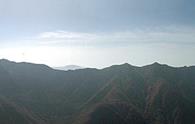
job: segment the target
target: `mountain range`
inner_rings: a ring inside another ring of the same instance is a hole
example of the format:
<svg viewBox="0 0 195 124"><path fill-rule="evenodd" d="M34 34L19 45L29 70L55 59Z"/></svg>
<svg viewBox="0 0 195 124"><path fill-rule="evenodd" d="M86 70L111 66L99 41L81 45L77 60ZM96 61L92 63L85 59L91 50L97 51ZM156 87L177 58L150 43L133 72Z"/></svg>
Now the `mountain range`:
<svg viewBox="0 0 195 124"><path fill-rule="evenodd" d="M163 64L155 63L141 67L133 66L127 63L120 65L115 65L102 69L84 68L86 69L72 70L66 71L60 70L56 70L46 65L27 63L26 62L18 63L3 59L0 62L0 123L3 124L195 124L195 66L186 67L173 67Z"/></svg>

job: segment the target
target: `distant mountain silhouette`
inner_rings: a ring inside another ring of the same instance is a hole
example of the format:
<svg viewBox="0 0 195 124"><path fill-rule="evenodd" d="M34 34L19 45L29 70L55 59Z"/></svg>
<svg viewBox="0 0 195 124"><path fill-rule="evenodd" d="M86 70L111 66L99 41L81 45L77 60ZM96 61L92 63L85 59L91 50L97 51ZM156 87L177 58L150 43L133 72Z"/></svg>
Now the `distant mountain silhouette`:
<svg viewBox="0 0 195 124"><path fill-rule="evenodd" d="M54 69L67 71L70 70L76 70L85 68L80 66L74 65L65 65L67 66L57 67L53 67Z"/></svg>
<svg viewBox="0 0 195 124"><path fill-rule="evenodd" d="M6 60L0 60L0 123L5 124L58 124L97 124L101 123L112 124L162 124L195 124L195 66L187 67L170 67L170 66L157 63L141 67L132 66L127 63L120 65L114 65L110 67L102 69L92 69L88 68L84 69L65 71L56 70L42 64L22 63L17 63ZM2 116L5 119L1 119Z"/></svg>

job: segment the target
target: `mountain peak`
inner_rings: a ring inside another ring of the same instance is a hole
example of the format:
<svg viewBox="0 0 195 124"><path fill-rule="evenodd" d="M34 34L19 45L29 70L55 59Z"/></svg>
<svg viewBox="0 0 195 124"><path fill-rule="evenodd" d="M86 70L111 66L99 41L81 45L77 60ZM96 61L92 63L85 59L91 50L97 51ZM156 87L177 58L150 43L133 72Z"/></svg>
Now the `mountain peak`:
<svg viewBox="0 0 195 124"><path fill-rule="evenodd" d="M16 63L16 62L8 60L9 59L0 59L0 64L7 64L12 63Z"/></svg>
<svg viewBox="0 0 195 124"><path fill-rule="evenodd" d="M157 62L155 62L151 65L163 65Z"/></svg>
<svg viewBox="0 0 195 124"><path fill-rule="evenodd" d="M19 68L26 68L26 67L30 68L34 68L34 67L38 68L51 69L50 67L44 64L37 64L25 62L17 62L11 61L7 59L0 59L0 64L5 67L8 68L12 68L12 66L15 66Z"/></svg>
<svg viewBox="0 0 195 124"><path fill-rule="evenodd" d="M2 58L4 59L0 59L0 62L12 62L10 60L6 59Z"/></svg>
<svg viewBox="0 0 195 124"><path fill-rule="evenodd" d="M103 70L113 70L111 71L116 70L127 70L132 69L137 67L132 65L128 64L130 63L125 63L123 64L117 65L113 65L109 67L104 68Z"/></svg>
<svg viewBox="0 0 195 124"><path fill-rule="evenodd" d="M166 64L162 64L158 62L155 62L149 65L145 65L148 66L153 66L157 67L164 66L169 66Z"/></svg>
<svg viewBox="0 0 195 124"><path fill-rule="evenodd" d="M125 63L121 65L133 66L129 64L129 63Z"/></svg>
<svg viewBox="0 0 195 124"><path fill-rule="evenodd" d="M132 68L137 67L128 63L125 63L119 66L130 68Z"/></svg>

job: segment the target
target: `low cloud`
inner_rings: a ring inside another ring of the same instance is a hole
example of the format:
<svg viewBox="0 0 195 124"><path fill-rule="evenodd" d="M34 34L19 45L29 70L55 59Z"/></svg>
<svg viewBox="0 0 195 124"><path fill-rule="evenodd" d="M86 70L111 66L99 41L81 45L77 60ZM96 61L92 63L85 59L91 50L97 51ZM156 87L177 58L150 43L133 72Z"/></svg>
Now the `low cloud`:
<svg viewBox="0 0 195 124"><path fill-rule="evenodd" d="M122 32L98 33L87 33L71 32L63 31L43 32L35 36L22 41L16 41L14 45L12 41L9 45L6 41L6 45L1 44L0 48L0 58L5 58L16 61L24 61L40 63L44 63L53 66L62 66L67 64L71 64L80 65L88 67L99 67L101 68L113 64L128 62L134 65L142 65L151 63L157 61L162 63L166 63L178 66L185 65L192 65L195 61L193 57L195 48L195 30L187 28L169 28L165 29L159 28L161 29L152 29L138 30Z"/></svg>
<svg viewBox="0 0 195 124"><path fill-rule="evenodd" d="M62 31L46 32L40 33L35 39L39 44L44 45L61 45L65 46L68 45L79 46L83 45L92 46L116 46L120 45L121 46L125 45L148 44L194 44L195 42L195 30L191 29L190 30L185 28L166 28L168 29L148 30L138 30L122 32L101 33L87 33L71 32L60 30Z"/></svg>
<svg viewBox="0 0 195 124"><path fill-rule="evenodd" d="M81 45L85 43L86 43L90 44L95 41L95 42L97 41L99 36L95 34L85 33L72 32L62 31L63 30L59 31L49 32L44 32L38 35L36 39L36 40L40 41L40 44L47 45Z"/></svg>

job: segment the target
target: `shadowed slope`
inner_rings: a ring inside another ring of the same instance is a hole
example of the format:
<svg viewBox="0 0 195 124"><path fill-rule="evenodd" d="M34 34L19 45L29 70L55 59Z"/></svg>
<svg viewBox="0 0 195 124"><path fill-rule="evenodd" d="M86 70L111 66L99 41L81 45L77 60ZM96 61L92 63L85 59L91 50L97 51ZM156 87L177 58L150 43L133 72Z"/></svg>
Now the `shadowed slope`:
<svg viewBox="0 0 195 124"><path fill-rule="evenodd" d="M118 102L113 103L108 103L96 105L98 106L90 113L89 112L88 120L84 123L87 124L146 124L145 120L144 119L141 115L141 114L136 111L136 109L126 103L120 102Z"/></svg>
<svg viewBox="0 0 195 124"><path fill-rule="evenodd" d="M2 96L21 108L24 108L31 111L31 113L36 113L34 118L40 118L49 124L77 124L91 117L96 117L97 111L102 110L102 107L97 107L97 105L103 105L103 109L107 112L107 105L114 107L118 111L120 107L124 110L121 104L126 103L126 105L130 106L137 111L138 115L142 117L151 124L194 124L195 122L194 118L195 114L195 69L194 67L185 67L177 68L171 67L157 63L142 67L137 67L127 64L112 66L101 70L95 69L83 69L72 71L61 71L55 70L45 65L40 65L28 63L17 63L6 60L0 60L0 92ZM109 103L118 103L113 105ZM119 111L123 113L127 111Z"/></svg>
<svg viewBox="0 0 195 124"><path fill-rule="evenodd" d="M1 98L0 96L0 123L3 124L45 124L45 122L35 115L34 115L29 111L23 108L19 107L13 103L9 101L4 98Z"/></svg>

